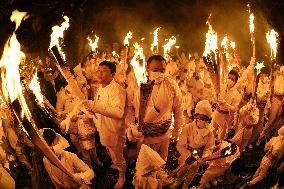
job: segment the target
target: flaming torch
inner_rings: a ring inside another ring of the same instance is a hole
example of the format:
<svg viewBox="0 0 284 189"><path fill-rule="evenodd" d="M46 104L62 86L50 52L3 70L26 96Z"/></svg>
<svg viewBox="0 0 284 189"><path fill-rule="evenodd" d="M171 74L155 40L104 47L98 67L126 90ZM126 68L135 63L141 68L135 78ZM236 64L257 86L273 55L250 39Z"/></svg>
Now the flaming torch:
<svg viewBox="0 0 284 189"><path fill-rule="evenodd" d="M277 47L278 46L277 41L279 36L277 32L276 31L272 29L272 30L266 33L266 35L267 41L270 46L271 50L271 61L272 67L270 75L271 84L270 87L271 92L274 92L272 91L273 87L274 79L273 75L275 63L276 63Z"/></svg>
<svg viewBox="0 0 284 189"><path fill-rule="evenodd" d="M146 65L145 57L143 53L143 48L137 43L136 43L133 45L135 49L134 52L134 56L131 61L130 64L132 65L136 79L137 85L139 86L142 84L140 83L145 83L147 82Z"/></svg>
<svg viewBox="0 0 284 189"><path fill-rule="evenodd" d="M132 33L130 30L125 37L124 40L125 51L125 55L124 64L127 65L128 54L129 46L129 40L132 39ZM125 66L124 67L125 69Z"/></svg>
<svg viewBox="0 0 284 189"><path fill-rule="evenodd" d="M209 28L207 33L206 34L205 49L203 55L203 59L209 70L208 70L210 73L210 75L215 86L217 93L218 95L220 92L220 69L218 65L218 53L217 36L217 32L214 31L210 22L211 18L211 14L210 14L206 23L207 24ZM213 60L211 54L213 53L214 55Z"/></svg>
<svg viewBox="0 0 284 189"><path fill-rule="evenodd" d="M152 44L151 45L151 50L153 53L154 54L158 54L158 32L161 28L162 27L158 27L158 29L157 27L153 33L154 39L152 40L154 40Z"/></svg>
<svg viewBox="0 0 284 189"><path fill-rule="evenodd" d="M72 178L73 178L73 174L68 171L62 164L55 154L52 151L43 138L39 134L36 124L36 120L34 120L28 106L23 94L23 91L20 79L19 66L20 63L25 57L24 53L20 51L20 44L16 37L16 31L20 25L21 21L25 18L26 14L25 12L20 12L16 10L12 12L11 21L16 23L15 30L12 35L8 40L5 45L2 56L0 60L1 73L2 83L2 88L6 101L11 101L11 108L15 116L19 123L26 132L35 146L37 146L48 159L61 170Z"/></svg>
<svg viewBox="0 0 284 189"><path fill-rule="evenodd" d="M62 26L57 26L57 25L53 27L52 28L51 40L49 48L53 54L55 58L58 63L56 65L58 69L63 76L70 85L72 88L72 92L73 92L75 96L79 97L81 99L85 99L85 95L83 94L76 81L74 77L71 73L69 69L65 66L65 56L63 52L60 47L60 40L62 43L63 39L63 35L64 31L68 29L69 25L69 18L66 16L63 17L65 21L60 25ZM60 67L62 66L63 68Z"/></svg>
<svg viewBox="0 0 284 189"><path fill-rule="evenodd" d="M92 39L88 36L87 38L89 42L89 46L91 47L92 51L95 51L93 52L97 53L98 44L99 38L96 34L95 36L95 39L93 43Z"/></svg>
<svg viewBox="0 0 284 189"><path fill-rule="evenodd" d="M165 41L169 41L163 46L164 50L164 56L168 61L170 57L169 55L171 48L176 42L176 38L173 36L169 39L165 39Z"/></svg>
<svg viewBox="0 0 284 189"><path fill-rule="evenodd" d="M250 5L248 3L247 5L250 16L249 17L249 23L251 24L249 24L251 39L252 44L253 48L253 58L255 58L255 42L254 29L255 31L254 22L254 15L255 14L251 13L250 9Z"/></svg>

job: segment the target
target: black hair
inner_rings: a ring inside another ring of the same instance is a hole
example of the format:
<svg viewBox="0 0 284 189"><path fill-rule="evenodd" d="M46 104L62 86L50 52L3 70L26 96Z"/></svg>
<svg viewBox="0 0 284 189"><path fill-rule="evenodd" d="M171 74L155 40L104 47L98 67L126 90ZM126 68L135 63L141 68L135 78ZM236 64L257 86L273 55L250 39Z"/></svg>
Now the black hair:
<svg viewBox="0 0 284 189"><path fill-rule="evenodd" d="M235 76L235 83L239 78L240 77L237 71L232 69L228 74L230 75L230 74Z"/></svg>
<svg viewBox="0 0 284 189"><path fill-rule="evenodd" d="M112 74L115 74L116 72L116 65L113 63L109 61L104 61L100 63L99 66L105 66L109 67L110 70Z"/></svg>
<svg viewBox="0 0 284 189"><path fill-rule="evenodd" d="M154 60L161 62L164 62L162 61L166 62L166 60L163 56L159 55L154 55L150 57L149 57L147 61L147 65L148 64Z"/></svg>
<svg viewBox="0 0 284 189"><path fill-rule="evenodd" d="M44 73L42 71L38 71L37 73L37 77L41 79L45 78L44 77Z"/></svg>
<svg viewBox="0 0 284 189"><path fill-rule="evenodd" d="M49 146L51 146L54 141L56 137L56 134L53 130L49 129L44 129L43 133L43 137Z"/></svg>

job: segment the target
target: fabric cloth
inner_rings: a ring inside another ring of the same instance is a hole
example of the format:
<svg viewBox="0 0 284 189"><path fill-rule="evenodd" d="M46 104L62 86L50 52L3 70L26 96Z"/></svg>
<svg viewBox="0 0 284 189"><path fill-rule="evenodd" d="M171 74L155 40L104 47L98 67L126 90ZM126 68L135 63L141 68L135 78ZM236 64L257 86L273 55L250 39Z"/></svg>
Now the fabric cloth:
<svg viewBox="0 0 284 189"><path fill-rule="evenodd" d="M172 135L174 138L178 138L180 128L182 127L184 123L182 102L182 98L180 90L176 82L168 77L161 77L156 80L155 81L152 92L150 94L147 106L145 109L145 114L144 118L142 122L146 123L157 124L162 123L169 120L172 120L172 111L173 113L174 121ZM140 88L132 88L132 90L128 90L128 98L127 111L126 122L127 126L135 125L139 119L140 111ZM143 141L140 142L146 144L151 144L155 145L160 146L159 151L164 153L159 155L163 157L167 157L167 150L165 151L168 147L167 145L171 134L169 129L166 133L160 136L150 137L145 136Z"/></svg>
<svg viewBox="0 0 284 189"><path fill-rule="evenodd" d="M107 146L117 146L118 136L125 136L125 125L123 120L126 98L126 93L124 89L117 83L113 80L110 84L105 87L104 88L100 86L97 91L94 102L94 105L97 112L96 114L97 118L96 122L96 126L99 132L100 138L102 145Z"/></svg>
<svg viewBox="0 0 284 189"><path fill-rule="evenodd" d="M94 173L92 169L91 170L87 164L86 164L81 160L74 154L70 152L65 151L61 151L63 152L59 155L59 158L64 167L73 174L78 173L81 177L86 183L90 183L90 180L94 178ZM51 163L45 156L43 159L44 165L52 181L56 187L57 188L73 188L75 189L80 188L80 185L78 184L71 178L58 168Z"/></svg>
<svg viewBox="0 0 284 189"><path fill-rule="evenodd" d="M188 124L184 126L181 134L177 143L177 148L179 152L181 155L179 159L179 163L181 164L192 154L192 150L195 149L199 149L203 147L204 146L205 147L204 151L203 156L207 156L211 153L214 146L214 137L213 132L211 126L207 128L199 129L196 124L196 121L193 122Z"/></svg>

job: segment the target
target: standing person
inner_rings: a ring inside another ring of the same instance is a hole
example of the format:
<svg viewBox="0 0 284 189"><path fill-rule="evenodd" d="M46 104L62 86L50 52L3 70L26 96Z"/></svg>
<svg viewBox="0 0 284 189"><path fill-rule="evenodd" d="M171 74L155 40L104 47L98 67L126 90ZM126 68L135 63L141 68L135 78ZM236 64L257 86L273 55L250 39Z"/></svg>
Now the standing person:
<svg viewBox="0 0 284 189"><path fill-rule="evenodd" d="M149 76L147 84L142 84L140 88L136 88L129 93L126 122L129 129L133 130L133 133L140 133L132 138L137 138L142 136L143 134L144 138L139 140L138 145L145 144L149 146L157 152L165 160L167 159L171 133L169 129L171 124L172 114L173 112L174 120L174 127L172 133L173 140L176 141L179 135L179 131L184 122L183 115L182 98L180 90L176 81L164 75L164 65L166 61L161 55L152 55L147 62L147 71ZM138 130L140 132L134 132Z"/></svg>
<svg viewBox="0 0 284 189"><path fill-rule="evenodd" d="M113 163L112 168L118 169L119 173L119 177L118 181L115 186L115 188L122 188L124 184L125 180L125 175L126 165L125 160L123 156L123 147L125 143L125 134L124 113L126 98L126 91L113 79L116 72L116 65L108 61L104 61L99 64L97 75L100 85L95 96L94 101L86 101L83 103L89 111L93 112L98 118L96 123L97 128L99 132L101 144L106 147L111 158Z"/></svg>
<svg viewBox="0 0 284 189"><path fill-rule="evenodd" d="M242 97L238 90L235 86L239 78L239 74L235 70L231 70L228 75L227 88L225 92L224 96L220 96L218 100L218 104L216 113L213 116L213 124L215 132L217 132L218 136L218 140L220 141L224 140L228 130L232 126L234 118L234 114L238 109L239 105L241 101Z"/></svg>

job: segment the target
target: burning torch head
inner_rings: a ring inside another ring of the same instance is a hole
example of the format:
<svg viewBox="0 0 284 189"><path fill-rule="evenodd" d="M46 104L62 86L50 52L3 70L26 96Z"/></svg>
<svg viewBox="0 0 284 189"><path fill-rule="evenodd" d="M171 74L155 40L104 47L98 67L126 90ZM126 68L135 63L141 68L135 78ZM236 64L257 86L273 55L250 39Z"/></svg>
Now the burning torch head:
<svg viewBox="0 0 284 189"><path fill-rule="evenodd" d="M221 155L224 157L230 156L235 154L237 152L238 148L238 146L234 143L228 143L228 146L222 149L221 151Z"/></svg>

